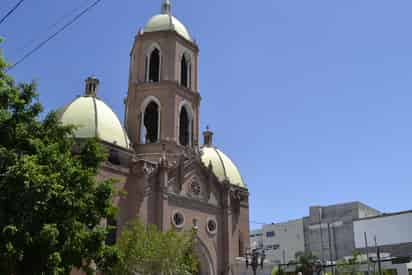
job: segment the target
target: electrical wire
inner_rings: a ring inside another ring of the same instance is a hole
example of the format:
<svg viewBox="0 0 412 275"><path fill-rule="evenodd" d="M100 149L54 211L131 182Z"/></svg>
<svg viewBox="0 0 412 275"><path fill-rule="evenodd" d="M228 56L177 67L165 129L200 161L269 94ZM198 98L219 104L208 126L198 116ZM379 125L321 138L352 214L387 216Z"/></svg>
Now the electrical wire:
<svg viewBox="0 0 412 275"><path fill-rule="evenodd" d="M25 0L21 0L8 12L5 16L4 15L2 19L0 19L0 25L16 10L24 1Z"/></svg>
<svg viewBox="0 0 412 275"><path fill-rule="evenodd" d="M264 225L268 223L259 222L251 220L250 223L253 224L257 224Z"/></svg>
<svg viewBox="0 0 412 275"><path fill-rule="evenodd" d="M92 2L88 0L85 0L82 4L68 11L55 20L55 21L46 27L46 31L43 33L48 33L57 27L57 26L68 18L73 16L84 7L85 2ZM38 37L35 37L23 44L23 46L18 48L13 52L17 53L22 52L24 51L31 46L38 40L39 40Z"/></svg>
<svg viewBox="0 0 412 275"><path fill-rule="evenodd" d="M30 51L27 53L16 62L12 65L9 67L7 71L9 71L14 68L21 63L40 49L50 41L62 32L73 24L80 18L100 3L103 0L97 0L94 2L78 14L72 19L48 37L48 38L41 42L35 47Z"/></svg>

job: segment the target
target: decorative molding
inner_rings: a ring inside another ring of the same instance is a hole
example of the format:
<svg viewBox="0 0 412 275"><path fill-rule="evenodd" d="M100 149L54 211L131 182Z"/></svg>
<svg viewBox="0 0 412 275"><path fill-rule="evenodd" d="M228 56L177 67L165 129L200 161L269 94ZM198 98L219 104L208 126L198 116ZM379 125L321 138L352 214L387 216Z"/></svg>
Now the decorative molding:
<svg viewBox="0 0 412 275"><path fill-rule="evenodd" d="M151 163L144 160L138 160L134 158L131 160L130 167L131 165L130 170L132 174L139 177L144 176L148 177L154 175L158 167L156 164Z"/></svg>
<svg viewBox="0 0 412 275"><path fill-rule="evenodd" d="M206 202L187 197L179 196L175 194L171 193L169 193L169 202L170 202L176 206L200 211L205 212L216 215L216 214L220 213L220 207L210 204Z"/></svg>

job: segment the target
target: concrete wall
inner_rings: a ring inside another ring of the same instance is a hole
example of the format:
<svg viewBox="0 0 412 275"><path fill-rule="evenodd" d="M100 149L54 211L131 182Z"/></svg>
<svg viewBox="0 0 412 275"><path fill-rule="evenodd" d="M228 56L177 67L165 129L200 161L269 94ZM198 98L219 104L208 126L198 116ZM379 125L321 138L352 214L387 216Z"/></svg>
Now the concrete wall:
<svg viewBox="0 0 412 275"><path fill-rule="evenodd" d="M264 225L262 229L262 233L263 249L265 249L266 257L267 261L271 263L287 263L290 261L295 260L295 254L298 252L304 252L305 248L304 243L303 222L302 218L297 220L294 220L283 223L278 223L274 224Z"/></svg>
<svg viewBox="0 0 412 275"><path fill-rule="evenodd" d="M355 244L356 248L365 248L364 234L365 232L368 240L371 245L376 235L377 245L384 246L405 243L412 243L412 212L409 212L400 214L384 216L373 218L358 220L354 222Z"/></svg>
<svg viewBox="0 0 412 275"><path fill-rule="evenodd" d="M352 202L350 203L339 204L327 206L316 206L310 207L310 213L309 217L304 218L305 246L306 250L313 253L325 261L339 259L345 256L350 256L355 248L355 244L353 230L353 221L360 218L358 217L374 216L380 212L359 202Z"/></svg>
<svg viewBox="0 0 412 275"><path fill-rule="evenodd" d="M251 230L250 235L250 242L251 248L263 249L263 239L262 237L263 233L262 229L254 229L256 230Z"/></svg>

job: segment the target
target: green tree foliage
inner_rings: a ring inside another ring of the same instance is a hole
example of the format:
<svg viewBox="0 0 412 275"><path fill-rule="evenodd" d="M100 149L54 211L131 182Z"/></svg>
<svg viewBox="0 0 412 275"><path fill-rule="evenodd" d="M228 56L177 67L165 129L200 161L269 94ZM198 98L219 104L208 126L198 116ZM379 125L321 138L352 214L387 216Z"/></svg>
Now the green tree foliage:
<svg viewBox="0 0 412 275"><path fill-rule="evenodd" d="M116 251L104 244L107 232L101 224L102 220L113 215L114 211L111 201L112 197L112 185L111 181L97 182L96 175L100 162L104 160L105 153L100 145L94 140L85 141L81 146L77 146L72 136L73 128L62 126L54 112L47 115L44 119L40 119L42 107L38 100L35 83L25 84L17 84L6 72L6 63L0 51L0 274L68 274L73 266L82 267L85 271L93 263L111 265L108 261L116 259Z"/></svg>
<svg viewBox="0 0 412 275"><path fill-rule="evenodd" d="M282 268L276 267L275 266L272 270L271 275L285 275L285 273Z"/></svg>
<svg viewBox="0 0 412 275"><path fill-rule="evenodd" d="M339 274L358 275L363 274L363 272L360 272L360 267L362 263L362 258L361 256L356 250L350 258L337 261L336 266L337 270Z"/></svg>
<svg viewBox="0 0 412 275"><path fill-rule="evenodd" d="M146 226L137 220L131 223L123 230L121 235L117 244L120 252L121 259L118 265L112 270L111 274L135 275L133 274L148 275L157 274L172 275L177 274L181 275L190 274L196 274L198 267L197 260L194 253L194 247L195 237L194 232L178 232L171 230L164 232L158 230L155 226L151 225Z"/></svg>
<svg viewBox="0 0 412 275"><path fill-rule="evenodd" d="M305 252L307 253L300 253L298 258L298 263L297 267L296 272L300 272L304 275L313 275L313 274L315 270L314 266L318 258L310 252Z"/></svg>

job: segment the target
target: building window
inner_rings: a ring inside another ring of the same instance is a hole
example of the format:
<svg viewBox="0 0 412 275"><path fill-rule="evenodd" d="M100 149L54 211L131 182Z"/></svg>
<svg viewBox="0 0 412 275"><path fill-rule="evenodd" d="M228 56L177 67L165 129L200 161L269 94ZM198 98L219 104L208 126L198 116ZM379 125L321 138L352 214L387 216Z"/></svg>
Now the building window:
<svg viewBox="0 0 412 275"><path fill-rule="evenodd" d="M175 212L172 217L172 224L177 228L181 228L183 227L185 222L185 218L183 214L179 212Z"/></svg>
<svg viewBox="0 0 412 275"><path fill-rule="evenodd" d="M216 234L217 230L217 223L215 219L209 218L207 221L207 226L206 228L208 233L211 234Z"/></svg>
<svg viewBox="0 0 412 275"><path fill-rule="evenodd" d="M144 144L156 143L158 141L159 135L159 108L158 104L153 101L147 105L147 106L143 114L143 118L142 133L141 133L144 140L143 141Z"/></svg>
<svg viewBox="0 0 412 275"><path fill-rule="evenodd" d="M274 244L276 245L269 245L265 246L265 250L275 250L279 249L280 245L278 244Z"/></svg>
<svg viewBox="0 0 412 275"><path fill-rule="evenodd" d="M273 231L269 231L267 232L266 233L266 237L269 238L275 237L275 232Z"/></svg>
<svg viewBox="0 0 412 275"><path fill-rule="evenodd" d="M182 86L189 88L191 84L191 68L189 60L189 59L185 54L182 56L181 63L181 81L180 81Z"/></svg>
<svg viewBox="0 0 412 275"><path fill-rule="evenodd" d="M151 52L150 56L149 67L149 82L159 82L160 76L160 51L156 48Z"/></svg>
<svg viewBox="0 0 412 275"><path fill-rule="evenodd" d="M179 141L181 145L186 146L190 145L191 141L191 121L190 121L188 112L185 106L184 105L181 109L180 116L180 122L179 137Z"/></svg>

